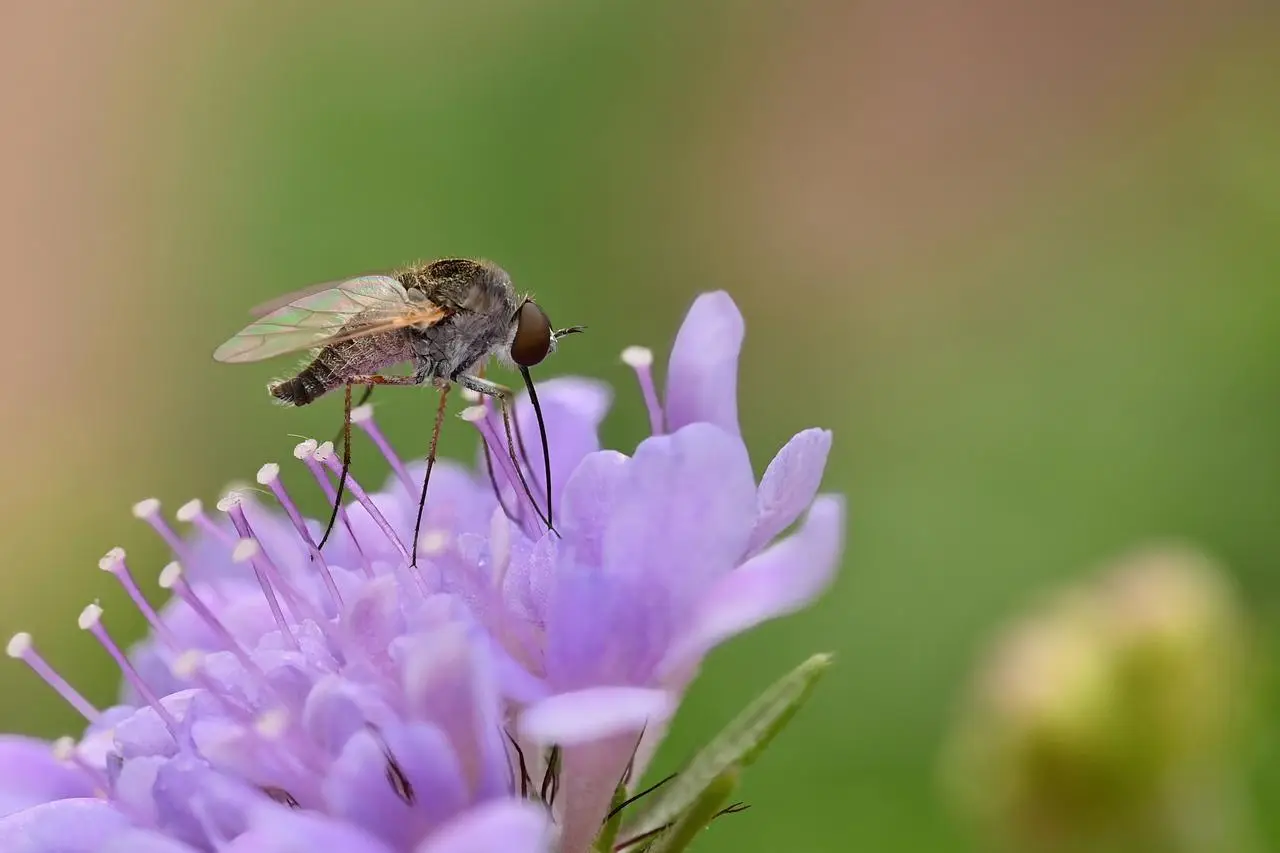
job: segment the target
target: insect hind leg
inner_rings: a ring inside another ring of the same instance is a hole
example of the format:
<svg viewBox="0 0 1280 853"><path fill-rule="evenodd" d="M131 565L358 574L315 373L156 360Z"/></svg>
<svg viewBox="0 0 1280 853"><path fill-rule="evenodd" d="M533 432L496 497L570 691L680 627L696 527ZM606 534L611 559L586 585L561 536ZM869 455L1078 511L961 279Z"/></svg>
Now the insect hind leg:
<svg viewBox="0 0 1280 853"><path fill-rule="evenodd" d="M348 377L344 385L344 419L341 435L343 439L343 462L333 506L329 520L317 547L323 549L334 529L342 506L342 500L351 462L351 429L352 389L353 385L366 385L367 389L361 403L368 399L375 385L390 385L405 386L421 384L421 380L414 376L359 375Z"/></svg>

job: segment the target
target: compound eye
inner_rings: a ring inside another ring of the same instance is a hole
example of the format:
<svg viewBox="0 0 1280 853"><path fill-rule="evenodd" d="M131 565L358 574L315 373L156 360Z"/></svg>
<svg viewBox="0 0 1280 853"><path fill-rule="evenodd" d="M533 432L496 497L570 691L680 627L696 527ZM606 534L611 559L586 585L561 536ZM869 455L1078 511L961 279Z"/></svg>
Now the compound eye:
<svg viewBox="0 0 1280 853"><path fill-rule="evenodd" d="M549 352L552 338L552 328L548 317L538 305L531 301L526 301L517 313L516 320L516 331L511 348L511 358L518 366L529 367L539 364Z"/></svg>

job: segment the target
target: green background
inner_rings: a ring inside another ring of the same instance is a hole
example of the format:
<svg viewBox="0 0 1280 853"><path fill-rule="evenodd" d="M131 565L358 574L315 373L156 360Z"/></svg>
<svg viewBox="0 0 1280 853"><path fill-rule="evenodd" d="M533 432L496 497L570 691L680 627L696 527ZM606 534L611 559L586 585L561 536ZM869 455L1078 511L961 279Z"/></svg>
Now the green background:
<svg viewBox="0 0 1280 853"><path fill-rule="evenodd" d="M1244 26L1167 62L1151 85L1161 96L1090 125L1066 155L1017 178L1011 197L967 227L925 228L931 210L894 214L896 248L864 253L857 217L756 239L774 215L767 196L735 181L752 176L743 116L787 100L768 86L780 64L806 61L804 42L778 43L788 13L782 5L564 2L358 7L285 5L175 16L119 85L145 93L151 124L123 133L146 165L110 233L141 247L140 275L118 277L112 315L120 333L96 355L114 367L94 381L134 390L96 416L128 425L131 442L111 455L120 476L88 485L66 472L55 518L14 519L5 628L32 628L42 650L93 699L107 702L117 678L94 643L72 629L79 606L100 595L117 637L141 635L117 590L90 568L107 546L124 544L147 589L166 554L126 513L129 503L154 492L170 511L195 494L212 503L227 482L248 480L263 461L286 458L296 435L329 434L339 419L339 400L294 413L268 405L262 384L287 366L214 366L207 355L263 300L314 281L441 255L480 255L500 261L560 324L589 324L541 372L601 376L619 392L605 436L627 449L647 430L637 390L616 354L628 343L650 344L662 359L686 308L699 290L728 288L748 318L740 388L742 420L759 471L788 435L813 424L832 427L837 437L824 488L849 496L848 550L837 586L812 610L765 627L715 652L685 704L659 764L675 764L769 681L814 651L834 650L838 662L805 712L745 780L751 812L719 823L699 850L968 850L976 843L946 807L937 785L939 750L978 655L995 629L1056 582L1083 574L1136 544L1172 537L1196 544L1229 565L1266 654L1274 650L1280 510L1280 102L1273 37ZM0 728L53 736L73 728L76 718L16 663L0 670ZM1280 796L1280 762L1267 732L1279 712L1263 689L1267 724L1246 750L1249 797L1262 806ZM430 399L383 393L378 418L407 456L425 444ZM469 456L472 437L457 424L445 437L445 453ZM852 97L821 107L875 124ZM1280 817L1260 808L1266 836L1280 840ZM362 446L365 482L384 475ZM802 121L795 128L798 165L809 150ZM785 238L809 230L824 252ZM767 161L788 182L786 150ZM93 432L94 417L65 427Z"/></svg>

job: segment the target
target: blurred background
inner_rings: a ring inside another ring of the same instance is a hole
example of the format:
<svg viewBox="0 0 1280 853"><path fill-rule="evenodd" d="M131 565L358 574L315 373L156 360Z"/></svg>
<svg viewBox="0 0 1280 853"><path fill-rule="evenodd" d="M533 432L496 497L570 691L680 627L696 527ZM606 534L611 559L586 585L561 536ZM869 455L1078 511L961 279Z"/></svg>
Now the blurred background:
<svg viewBox="0 0 1280 853"><path fill-rule="evenodd" d="M769 681L814 651L835 650L839 662L803 715L745 780L751 812L719 822L699 850L997 850L1254 851L1280 846L1280 696L1273 679L1280 639L1280 24L1273 4L1212 0L939 4L530 0L478 3L8 2L3 3L0 235L8 318L0 344L8 388L0 432L6 452L0 633L29 629L46 655L98 702L115 694L115 669L73 623L82 605L100 596L115 634L137 638L142 628L95 561L121 544L144 575L168 556L128 507L153 495L170 511L288 455L298 435L327 435L340 423L340 399L295 412L269 405L263 384L290 365L216 366L209 356L259 302L312 282L447 254L494 258L561 323L591 326L547 367L609 379L620 392L607 437L628 448L646 431L639 395L617 352L637 342L664 352L696 292L728 288L747 314L741 414L758 469L795 430L825 424L837 434L825 487L850 496L849 549L839 583L816 609L759 630L713 655L658 763L673 766ZM0 668L0 729L56 736L77 726L74 715L17 663ZM429 399L384 393L379 418L401 448L425 446ZM453 429L445 452L470 455L471 436ZM366 452L364 480L384 476Z"/></svg>

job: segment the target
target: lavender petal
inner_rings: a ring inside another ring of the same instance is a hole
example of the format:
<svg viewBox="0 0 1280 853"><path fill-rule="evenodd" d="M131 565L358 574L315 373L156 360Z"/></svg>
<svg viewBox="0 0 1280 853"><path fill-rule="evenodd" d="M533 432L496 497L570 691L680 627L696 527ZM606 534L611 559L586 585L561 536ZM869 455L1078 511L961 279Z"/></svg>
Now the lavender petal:
<svg viewBox="0 0 1280 853"><path fill-rule="evenodd" d="M473 808L453 820L416 849L415 853L540 853L551 851L552 827L546 810L530 803L512 800L500 800Z"/></svg>
<svg viewBox="0 0 1280 853"><path fill-rule="evenodd" d="M804 523L796 533L771 547L723 578L712 588L689 632L674 644L661 668L664 672L685 666L724 640L767 620L796 611L816 598L833 579L842 549L844 502L841 497L827 495L817 498Z"/></svg>
<svg viewBox="0 0 1280 853"><path fill-rule="evenodd" d="M665 396L667 429L673 431L692 423L703 422L714 424L735 435L740 433L737 408L738 359L744 336L744 319L729 294L721 291L702 295L695 301L677 335L670 358Z"/></svg>
<svg viewBox="0 0 1280 853"><path fill-rule="evenodd" d="M650 724L665 721L675 709L676 698L665 690L633 687L597 687L553 696L525 710L520 719L521 732L538 743L572 746L626 733L638 734Z"/></svg>
<svg viewBox="0 0 1280 853"><path fill-rule="evenodd" d="M18 736L0 736L0 818L33 806L56 800L91 796L93 792L92 780L79 768L56 759L49 744L39 740Z"/></svg>
<svg viewBox="0 0 1280 853"><path fill-rule="evenodd" d="M829 430L807 429L794 436L777 454L766 469L757 494L757 517L748 548L749 555L757 552L793 523L812 502L821 483L832 441L832 434Z"/></svg>

